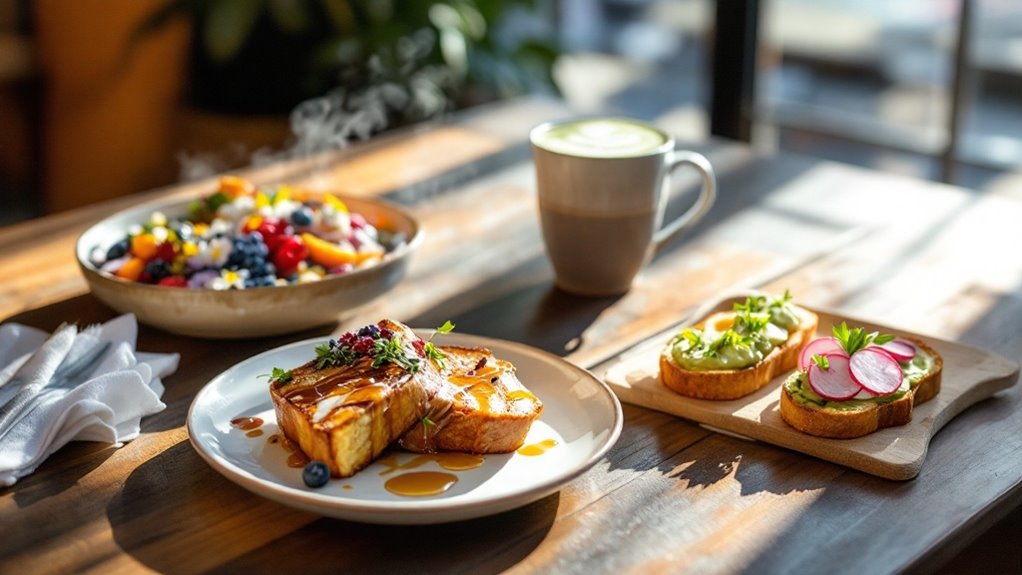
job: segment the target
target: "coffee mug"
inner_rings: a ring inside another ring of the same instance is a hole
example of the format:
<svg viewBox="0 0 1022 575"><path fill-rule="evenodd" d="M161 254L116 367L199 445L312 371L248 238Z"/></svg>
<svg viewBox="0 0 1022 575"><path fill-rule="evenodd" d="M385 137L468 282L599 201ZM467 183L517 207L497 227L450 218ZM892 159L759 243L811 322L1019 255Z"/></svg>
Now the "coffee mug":
<svg viewBox="0 0 1022 575"><path fill-rule="evenodd" d="M536 173L542 231L547 252L555 270L557 286L566 291L584 295L616 295L629 290L636 275L660 247L692 226L708 212L716 196L716 180L712 166L704 156L695 152L674 150L675 140L667 133L651 125L631 119L602 117L547 123L535 127L530 134ZM699 198L689 210L661 228L668 197L670 173L682 166L692 166L702 174L702 188Z"/></svg>

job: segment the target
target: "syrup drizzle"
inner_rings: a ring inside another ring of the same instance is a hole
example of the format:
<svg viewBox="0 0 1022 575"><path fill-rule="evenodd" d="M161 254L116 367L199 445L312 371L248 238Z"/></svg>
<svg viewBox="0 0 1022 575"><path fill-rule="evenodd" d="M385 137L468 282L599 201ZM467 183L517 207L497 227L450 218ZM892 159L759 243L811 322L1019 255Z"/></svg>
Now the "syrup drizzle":
<svg viewBox="0 0 1022 575"><path fill-rule="evenodd" d="M264 421L258 417L240 417L230 420L232 427L245 431L249 431L254 430L263 425Z"/></svg>
<svg viewBox="0 0 1022 575"><path fill-rule="evenodd" d="M405 462L401 463L397 454L389 454L376 462L388 468L378 474L382 477L397 471L416 469L430 462L435 462L443 468L452 471L463 471L476 468L482 465L485 460L483 456L473 454L450 452L431 454L420 454Z"/></svg>
<svg viewBox="0 0 1022 575"><path fill-rule="evenodd" d="M555 447L559 443L554 439L546 439L539 442L522 446L517 451L517 453L526 456L538 456L543 454Z"/></svg>
<svg viewBox="0 0 1022 575"><path fill-rule="evenodd" d="M447 491L458 481L457 476L450 473L429 471L407 473L396 476L386 481L384 487L389 491L397 495L409 497L425 497L438 495Z"/></svg>

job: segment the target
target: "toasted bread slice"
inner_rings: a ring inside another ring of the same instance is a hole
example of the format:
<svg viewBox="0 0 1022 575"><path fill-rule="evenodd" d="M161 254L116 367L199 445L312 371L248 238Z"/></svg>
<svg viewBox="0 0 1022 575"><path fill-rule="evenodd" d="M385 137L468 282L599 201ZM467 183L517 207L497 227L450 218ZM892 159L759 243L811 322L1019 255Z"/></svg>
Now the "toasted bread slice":
<svg viewBox="0 0 1022 575"><path fill-rule="evenodd" d="M887 402L864 400L856 401L853 408L846 406L842 409L796 400L787 383L782 387L780 402L780 413L786 423L798 430L811 435L830 438L853 438L863 436L885 427L904 425L911 421L914 406L929 400L936 396L940 389L943 363L941 356L926 343L915 338L907 338L920 349L934 358L933 367L926 375L912 385L908 392L894 401ZM795 371L788 379L798 377L800 372Z"/></svg>
<svg viewBox="0 0 1022 575"><path fill-rule="evenodd" d="M272 381L270 391L279 426L287 438L298 445L309 458L325 461L334 477L348 477L369 464L392 442L400 437L432 408L431 403L444 385L444 379L431 361L420 361L416 374L390 362L373 369L371 357L362 357L350 365L317 368L315 360L291 370L291 378L288 382ZM417 355L411 343L420 339L405 325L383 319L377 326L392 330L408 357Z"/></svg>
<svg viewBox="0 0 1022 575"><path fill-rule="evenodd" d="M514 366L506 361L498 359L488 349L441 345L440 350L445 354L447 366L445 388L438 396L447 399L446 407L442 401L434 401L434 410L401 438L400 445L405 449L418 452L456 451L481 454L513 452L522 445L533 421L537 419L542 410L542 403L517 379Z"/></svg>
<svg viewBox="0 0 1022 575"><path fill-rule="evenodd" d="M721 400L736 399L750 394L763 387L778 375L797 366L799 354L815 333L818 322L817 315L801 307L793 306L801 320L797 329L789 333L788 339L782 344L776 347L761 361L746 368L731 370L692 370L684 368L675 361L671 354L672 343L668 343L660 354L660 379L666 386L679 394L700 399ZM694 327L705 327L702 321Z"/></svg>

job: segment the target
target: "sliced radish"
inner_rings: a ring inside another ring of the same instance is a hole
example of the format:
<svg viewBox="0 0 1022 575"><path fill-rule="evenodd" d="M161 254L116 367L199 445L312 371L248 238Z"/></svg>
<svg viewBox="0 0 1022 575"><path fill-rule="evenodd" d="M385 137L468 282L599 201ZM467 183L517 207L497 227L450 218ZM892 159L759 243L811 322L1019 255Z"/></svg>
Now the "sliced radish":
<svg viewBox="0 0 1022 575"><path fill-rule="evenodd" d="M890 355L898 362L906 362L911 360L916 354L916 347L909 342L901 339L896 339L878 346Z"/></svg>
<svg viewBox="0 0 1022 575"><path fill-rule="evenodd" d="M807 375L809 385L816 394L827 400L842 401L850 399L861 391L861 386L852 379L849 369L849 357L845 354L836 352L822 355L827 358L829 365L828 369L823 369L815 362L811 362Z"/></svg>
<svg viewBox="0 0 1022 575"><path fill-rule="evenodd" d="M802 371L807 371L812 363L812 357L815 355L825 355L831 353L844 353L843 349L839 341L832 337L826 337L817 339L812 341L804 347L799 356L799 369Z"/></svg>
<svg viewBox="0 0 1022 575"><path fill-rule="evenodd" d="M889 353L876 347L867 347L856 352L850 359L848 364L851 376L863 389L878 395L889 395L895 391L902 385L903 373L900 365Z"/></svg>

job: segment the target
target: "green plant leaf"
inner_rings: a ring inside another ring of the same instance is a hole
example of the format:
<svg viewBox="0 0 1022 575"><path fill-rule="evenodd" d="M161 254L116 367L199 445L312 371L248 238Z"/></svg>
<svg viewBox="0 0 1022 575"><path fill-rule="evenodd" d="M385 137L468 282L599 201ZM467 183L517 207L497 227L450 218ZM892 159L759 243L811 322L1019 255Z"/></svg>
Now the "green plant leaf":
<svg viewBox="0 0 1022 575"><path fill-rule="evenodd" d="M270 15L278 28L286 33L295 34L305 31L309 28L312 20L308 3L304 0L267 0L267 5Z"/></svg>
<svg viewBox="0 0 1022 575"><path fill-rule="evenodd" d="M264 0L210 0L203 32L204 43L208 54L214 62L223 63L229 61L238 54L253 30L264 5Z"/></svg>

